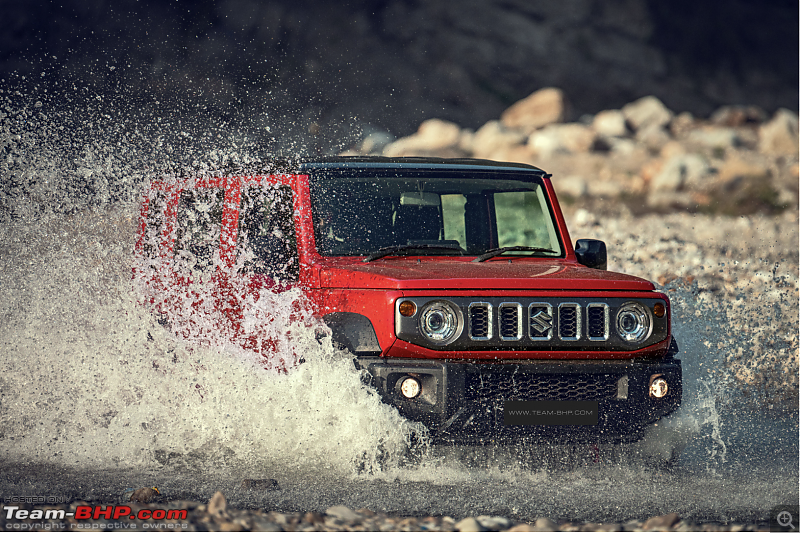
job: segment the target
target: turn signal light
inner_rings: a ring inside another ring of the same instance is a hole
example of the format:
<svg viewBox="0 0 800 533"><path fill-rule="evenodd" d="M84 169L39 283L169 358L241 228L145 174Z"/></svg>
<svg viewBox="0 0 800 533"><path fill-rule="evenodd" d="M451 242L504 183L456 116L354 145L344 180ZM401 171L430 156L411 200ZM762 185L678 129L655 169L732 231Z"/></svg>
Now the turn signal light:
<svg viewBox="0 0 800 533"><path fill-rule="evenodd" d="M416 304L411 301L407 300L399 303L399 312L401 316L407 317L411 317L415 315L417 308Z"/></svg>
<svg viewBox="0 0 800 533"><path fill-rule="evenodd" d="M658 318L663 318L666 312L666 310L665 305L659 302L654 305L653 310L653 314Z"/></svg>

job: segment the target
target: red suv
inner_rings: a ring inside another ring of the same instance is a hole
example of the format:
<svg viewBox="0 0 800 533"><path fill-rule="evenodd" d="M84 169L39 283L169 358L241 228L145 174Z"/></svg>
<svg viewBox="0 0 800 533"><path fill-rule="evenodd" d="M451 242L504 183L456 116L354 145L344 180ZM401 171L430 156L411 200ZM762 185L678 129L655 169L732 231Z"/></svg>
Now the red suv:
<svg viewBox="0 0 800 533"><path fill-rule="evenodd" d="M602 241L586 239L572 243L550 179L546 172L528 165L464 159L337 157L278 163L257 175L164 180L152 183L142 205L137 274L148 303L174 331L202 340L222 336L264 356L265 365L288 371L301 357L288 344L286 325L310 311L328 324L333 340L353 354L356 367L366 370L371 386L408 419L424 422L437 442L514 442L523 437L559 441L620 442L640 439L646 426L677 410L682 398L682 372L671 330L669 300L647 280L606 271L606 247ZM265 300L288 289L298 293L290 307L274 309Z"/></svg>

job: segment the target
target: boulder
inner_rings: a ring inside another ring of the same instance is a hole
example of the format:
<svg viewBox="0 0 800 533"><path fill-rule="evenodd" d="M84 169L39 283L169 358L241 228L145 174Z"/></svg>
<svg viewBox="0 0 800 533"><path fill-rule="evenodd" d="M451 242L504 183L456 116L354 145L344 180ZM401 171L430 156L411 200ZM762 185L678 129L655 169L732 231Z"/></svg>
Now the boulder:
<svg viewBox="0 0 800 533"><path fill-rule="evenodd" d="M501 116L501 123L508 128L517 129L529 133L546 125L564 121L567 114L567 100L562 90L555 88L544 88L515 103L503 112Z"/></svg>
<svg viewBox="0 0 800 533"><path fill-rule="evenodd" d="M628 130L624 114L619 110L605 110L596 114L592 121L592 127L597 134L609 137L622 137L628 135Z"/></svg>
<svg viewBox="0 0 800 533"><path fill-rule="evenodd" d="M548 157L556 152L566 152L579 153L589 151L595 141L595 133L592 128L578 123L571 123L567 124L552 124L532 133L528 140L528 146L537 154L543 157Z"/></svg>
<svg viewBox="0 0 800 533"><path fill-rule="evenodd" d="M696 188L702 185L705 180L711 173L711 169L706 160L698 154L678 154L666 160L660 171L654 175L650 183L650 191L655 192L676 192L688 188Z"/></svg>
<svg viewBox="0 0 800 533"><path fill-rule="evenodd" d="M742 144L738 132L733 127L707 126L702 126L689 132L686 141L695 145L713 149L729 149L734 148Z"/></svg>
<svg viewBox="0 0 800 533"><path fill-rule="evenodd" d="M422 123L415 134L400 139L385 146L383 150L383 156L427 155L445 150L456 149L459 144L461 133L460 127L453 123L438 119L429 119Z"/></svg>
<svg viewBox="0 0 800 533"><path fill-rule="evenodd" d="M759 149L762 153L775 155L794 156L798 155L798 115L787 109L782 108L778 110L770 121L760 127L759 132Z"/></svg>
<svg viewBox="0 0 800 533"><path fill-rule="evenodd" d="M673 117L673 112L668 109L659 99L654 96L646 96L624 106L621 110L629 126L636 131L653 126L657 126L662 128L668 125Z"/></svg>
<svg viewBox="0 0 800 533"><path fill-rule="evenodd" d="M716 125L731 127L738 127L753 124L760 124L768 117L762 108L755 106L731 105L729 106L723 106L716 110L709 118L710 122Z"/></svg>
<svg viewBox="0 0 800 533"><path fill-rule="evenodd" d="M461 145L464 148L470 148L475 157L484 158L488 158L501 149L506 149L516 145L520 145L525 142L526 136L518 131L510 130L503 126L501 122L495 120L487 122L471 136L470 146Z"/></svg>

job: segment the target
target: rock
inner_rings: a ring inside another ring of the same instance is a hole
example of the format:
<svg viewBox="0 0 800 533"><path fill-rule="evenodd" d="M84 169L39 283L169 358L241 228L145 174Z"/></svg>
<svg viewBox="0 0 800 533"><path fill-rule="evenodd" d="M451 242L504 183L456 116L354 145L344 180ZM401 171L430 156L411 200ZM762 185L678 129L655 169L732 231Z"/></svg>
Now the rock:
<svg viewBox="0 0 800 533"><path fill-rule="evenodd" d="M716 110L709 118L710 122L719 126L738 127L750 124L759 124L766 120L767 116L763 109L756 106L752 106L733 105L731 106L723 106Z"/></svg>
<svg viewBox="0 0 800 533"><path fill-rule="evenodd" d="M787 109L783 108L778 110L770 121L760 127L759 132L759 143L758 147L761 152L767 154L791 156L796 156L798 153L798 115Z"/></svg>
<svg viewBox="0 0 800 533"><path fill-rule="evenodd" d="M654 192L664 191L673 192L688 188L692 188L701 186L710 173L710 167L704 158L697 154L680 154L672 157L665 162L661 170L654 176L650 182L650 190Z"/></svg>
<svg viewBox="0 0 800 533"><path fill-rule="evenodd" d="M529 133L548 124L565 121L567 111L567 104L564 92L556 88L543 88L533 93L527 97L513 104L501 114L501 123L508 128L518 129L524 132Z"/></svg>
<svg viewBox="0 0 800 533"><path fill-rule="evenodd" d="M622 137L628 135L628 130L624 114L619 110L605 110L596 114L591 125L594 130L597 134L609 137Z"/></svg>
<svg viewBox="0 0 800 533"><path fill-rule="evenodd" d="M635 132L649 127L656 126L662 128L668 125L673 118L673 114L659 99L654 96L646 96L624 106L621 110L628 124Z"/></svg>
<svg viewBox="0 0 800 533"><path fill-rule="evenodd" d="M387 132L378 130L374 130L365 135L359 146L358 152L362 154L372 154L377 155L381 154L384 148L389 144L396 140L394 136Z"/></svg>
<svg viewBox="0 0 800 533"><path fill-rule="evenodd" d="M230 521L226 521L219 524L216 524L215 527L218 531L223 532L236 532L243 531L244 527L240 524Z"/></svg>
<svg viewBox="0 0 800 533"><path fill-rule="evenodd" d="M533 525L526 523L520 523L507 530L510 532L532 532L537 530Z"/></svg>
<svg viewBox="0 0 800 533"><path fill-rule="evenodd" d="M457 531L468 532L476 532L487 531L474 517L468 517L463 519L455 524L455 528Z"/></svg>
<svg viewBox="0 0 800 533"><path fill-rule="evenodd" d="M688 133L687 140L690 143L712 149L730 149L738 146L742 144L736 129L729 127L706 126L697 128Z"/></svg>
<svg viewBox="0 0 800 533"><path fill-rule="evenodd" d="M665 128L660 125L652 123L637 130L635 136L637 140L651 150L658 151L662 149L664 145L670 142L672 138Z"/></svg>
<svg viewBox="0 0 800 533"><path fill-rule="evenodd" d="M664 531L670 530L680 519L679 515L676 513L670 513L668 514L649 518L644 524L643 529L647 530Z"/></svg>
<svg viewBox="0 0 800 533"><path fill-rule="evenodd" d="M281 490L278 483L276 479L243 479L241 484L241 488L249 490L263 490L270 491Z"/></svg>
<svg viewBox="0 0 800 533"><path fill-rule="evenodd" d="M362 517L347 507L342 505L337 506L333 506L329 508L324 513L329 516L349 523L360 522L362 519Z"/></svg>
<svg viewBox="0 0 800 533"><path fill-rule="evenodd" d="M675 116L670 123L669 128L673 136L677 138L685 138L695 127L695 120L692 114L688 112L683 112Z"/></svg>
<svg viewBox="0 0 800 533"><path fill-rule="evenodd" d="M208 502L207 509L208 514L217 517L221 517L227 513L227 501L225 497L221 491L217 491Z"/></svg>
<svg viewBox="0 0 800 533"><path fill-rule="evenodd" d="M498 516L489 516L483 515L477 517L477 521L483 528L496 531L501 530L505 530L511 527L512 522L508 519L504 517Z"/></svg>
<svg viewBox="0 0 800 533"><path fill-rule="evenodd" d="M723 184L732 182L738 179L750 179L765 180L770 177L770 171L766 164L760 165L753 161L748 161L737 155L733 155L732 157L728 157L719 168L719 179Z"/></svg>
<svg viewBox="0 0 800 533"><path fill-rule="evenodd" d="M563 195L578 199L586 196L588 189L586 181L583 177L574 175L573 175L553 180L553 185L556 190L560 198Z"/></svg>
<svg viewBox="0 0 800 533"><path fill-rule="evenodd" d="M568 124L553 124L532 133L528 140L528 146L537 154L543 157L548 157L557 152L570 152L574 153L587 152L591 147L595 139L595 132L589 127L576 123Z"/></svg>
<svg viewBox="0 0 800 533"><path fill-rule="evenodd" d="M539 517L535 522L535 531L558 531L559 529L558 525L554 521L549 518L545 517Z"/></svg>
<svg viewBox="0 0 800 533"><path fill-rule="evenodd" d="M445 150L458 150L461 132L459 126L453 123L438 119L429 119L422 123L415 134L400 139L385 146L383 150L383 155L390 157L413 155L425 155Z"/></svg>
<svg viewBox="0 0 800 533"><path fill-rule="evenodd" d="M157 487L150 487L148 488L143 488L133 491L130 497L129 501L143 503L150 503L156 496L161 495Z"/></svg>
<svg viewBox="0 0 800 533"><path fill-rule="evenodd" d="M519 132L510 130L505 127L498 121L490 121L485 124L472 135L471 146L469 146L475 157L490 157L499 150L506 149L516 145L521 145L526 139L526 135Z"/></svg>
<svg viewBox="0 0 800 533"><path fill-rule="evenodd" d="M284 531L284 528L280 525L273 522L263 517L254 517L252 521L252 527L250 528L252 531L273 532L279 532Z"/></svg>

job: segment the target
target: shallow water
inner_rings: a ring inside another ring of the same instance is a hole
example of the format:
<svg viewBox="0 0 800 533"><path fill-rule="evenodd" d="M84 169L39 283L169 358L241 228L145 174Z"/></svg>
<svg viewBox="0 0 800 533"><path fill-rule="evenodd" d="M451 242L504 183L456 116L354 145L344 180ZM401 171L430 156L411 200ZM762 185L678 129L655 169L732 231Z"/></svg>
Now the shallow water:
<svg viewBox="0 0 800 533"><path fill-rule="evenodd" d="M714 313L689 290L673 296L676 335L681 343L686 392L683 407L642 443L621 447L434 448L413 459L404 454L413 426L364 387L348 356L317 340L315 326L291 325L293 348L307 362L287 374L265 371L254 357L233 346L191 344L173 337L141 306L131 277L137 196L149 172L145 163L138 178L125 184L120 175L131 170L135 156L98 158L84 154L81 165L99 182L106 174L110 200L94 205L91 198L59 212L38 207L35 192L55 198L75 177L73 164L55 158L53 145L19 140L5 146L6 154L26 162L26 206L0 225L0 456L0 495L45 495L113 502L129 487L157 485L168 499L206 499L221 489L233 505L285 510L320 510L338 504L392 513L459 516L489 514L529 520L538 516L591 521L621 520L674 512L696 520L764 520L771 507L798 501L798 424L796 412L774 413L765 402L745 406L733 401L730 374L718 361L730 345L708 346L708 335L735 338L725 314ZM666 470L648 462L648 453L668 453L673 445L686 446L678 465ZM243 478L277 478L282 490L255 494L238 487ZM290 308L300 295L291 292L270 296L273 308ZM4 169L7 177L20 168L13 165Z"/></svg>

